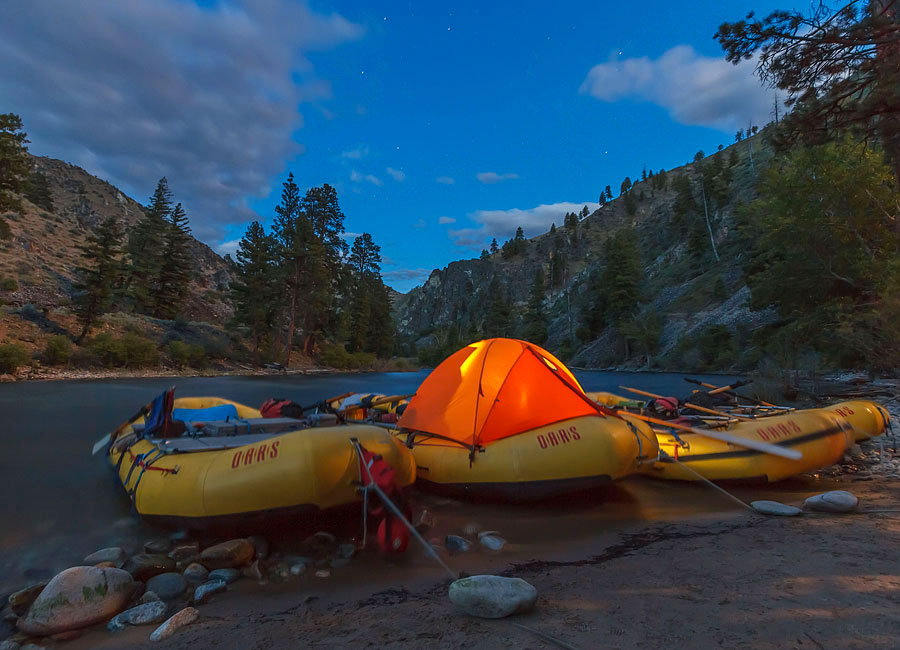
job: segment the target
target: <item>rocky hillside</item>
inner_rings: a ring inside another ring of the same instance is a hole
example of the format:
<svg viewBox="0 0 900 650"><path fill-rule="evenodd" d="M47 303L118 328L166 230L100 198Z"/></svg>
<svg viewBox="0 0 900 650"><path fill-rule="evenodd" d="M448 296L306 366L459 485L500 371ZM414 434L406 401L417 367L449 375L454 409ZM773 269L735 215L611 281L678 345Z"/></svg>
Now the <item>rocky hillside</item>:
<svg viewBox="0 0 900 650"><path fill-rule="evenodd" d="M79 167L48 157L32 157L34 168L44 174L48 180L53 201L53 210L44 210L23 198L23 209L20 214L10 213L3 216L10 227L11 237L0 241L0 280L6 280L6 290L0 285L0 298L7 303L20 306L29 303L39 308L53 308L68 303L75 269L79 262L78 247L90 230L106 217L112 215L119 217L127 229L139 220L144 207L107 182L91 175ZM221 322L230 317L231 309L224 294L230 279L225 261L202 242L194 240L193 247L196 275L183 315L189 320Z"/></svg>
<svg viewBox="0 0 900 650"><path fill-rule="evenodd" d="M564 215L560 213L555 233L546 233L529 240L522 254L504 257L500 252L485 259L462 260L433 271L426 282L400 298L394 308L399 331L418 349L441 345L449 332L462 340L484 334L485 306L491 281L496 277L511 306L510 335L523 335L522 319L537 270L542 269L547 280L544 307L549 319L547 348L562 353L573 366L594 367L623 365L621 355L614 351L622 339L612 327L589 333L585 317L596 294L591 291L592 275L600 271L605 263L604 244L612 234L624 228L634 228L638 236L645 282L641 290L641 313L653 313L662 323L656 356L662 364L699 367L715 365L683 358L689 343L717 324L744 338L754 329L775 319L770 309L758 313L749 307L749 291L743 281L741 250L735 250L736 207L752 198L757 175L771 156L762 133L704 158L664 173L665 183L652 179L636 181L630 191L629 207L623 194L579 221L574 228L562 228ZM679 210L678 176L690 180L696 206L702 206L700 186L701 164L709 175L714 168L728 181L720 183L719 201L708 200L709 218L720 260L714 260L702 207L690 215L691 225ZM565 256L565 271L554 286L550 265L555 250ZM643 366L649 360L633 357L624 366ZM686 231L693 229L695 242L690 242ZM698 257L696 247L709 247Z"/></svg>

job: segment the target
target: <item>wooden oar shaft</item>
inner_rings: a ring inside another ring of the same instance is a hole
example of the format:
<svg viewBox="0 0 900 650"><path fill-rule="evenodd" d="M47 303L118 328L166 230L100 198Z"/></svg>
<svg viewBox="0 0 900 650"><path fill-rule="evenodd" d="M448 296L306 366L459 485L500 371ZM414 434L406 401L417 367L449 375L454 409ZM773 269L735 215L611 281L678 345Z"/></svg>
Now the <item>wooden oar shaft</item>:
<svg viewBox="0 0 900 650"><path fill-rule="evenodd" d="M684 407L719 416L732 417L739 420L751 420L756 418L734 414L731 414L686 402Z"/></svg>
<svg viewBox="0 0 900 650"><path fill-rule="evenodd" d="M715 392L721 392L731 390L731 387L716 387L715 385L704 382L697 380L688 380L702 386L713 389L715 390L710 392L711 395ZM754 399L760 405L772 407L777 406L762 400ZM736 397L741 397L743 396L736 395Z"/></svg>
<svg viewBox="0 0 900 650"><path fill-rule="evenodd" d="M802 459L802 453L797 450L779 446L718 431L700 429L678 424L668 421L638 414L630 413L632 417L656 424L726 442L745 448L755 450L793 460Z"/></svg>
<svg viewBox="0 0 900 650"><path fill-rule="evenodd" d="M663 396L645 391L633 388L619 385L619 388L633 393L653 398L658 399L663 397Z"/></svg>
<svg viewBox="0 0 900 650"><path fill-rule="evenodd" d="M351 395L355 394L355 391L351 391L325 400L323 401L327 404L331 404L334 402L345 399Z"/></svg>

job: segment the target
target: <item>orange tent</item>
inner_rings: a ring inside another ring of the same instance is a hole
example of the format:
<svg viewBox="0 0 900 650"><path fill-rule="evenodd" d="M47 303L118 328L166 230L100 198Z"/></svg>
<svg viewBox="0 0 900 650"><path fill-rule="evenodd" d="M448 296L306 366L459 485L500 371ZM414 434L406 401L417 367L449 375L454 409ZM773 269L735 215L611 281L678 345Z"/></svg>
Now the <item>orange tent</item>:
<svg viewBox="0 0 900 650"><path fill-rule="evenodd" d="M427 433L457 442L471 448L570 418L600 414L604 411L587 397L571 372L554 356L536 345L520 340L497 338L473 343L458 351L441 363L423 382L401 417L399 425L405 429Z"/></svg>

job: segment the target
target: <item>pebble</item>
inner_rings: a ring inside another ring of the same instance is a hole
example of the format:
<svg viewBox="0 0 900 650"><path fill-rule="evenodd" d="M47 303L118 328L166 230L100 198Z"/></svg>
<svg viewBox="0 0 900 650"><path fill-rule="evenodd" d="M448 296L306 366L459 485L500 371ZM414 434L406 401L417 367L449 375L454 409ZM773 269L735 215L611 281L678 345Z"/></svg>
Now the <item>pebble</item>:
<svg viewBox="0 0 900 650"><path fill-rule="evenodd" d="M228 568L240 567L250 563L254 556L254 546L246 539L234 539L204 549L200 555L201 563L209 569Z"/></svg>
<svg viewBox="0 0 900 650"><path fill-rule="evenodd" d="M167 538L159 538L147 541L144 545L145 552L151 554L168 554L172 546L171 540Z"/></svg>
<svg viewBox="0 0 900 650"><path fill-rule="evenodd" d="M326 578L330 577L331 574L330 570L326 569L320 569L315 572L315 576L319 578Z"/></svg>
<svg viewBox="0 0 900 650"><path fill-rule="evenodd" d="M487 550L493 552L499 552L504 548L507 542L501 537L491 534L481 534L479 537L479 541L482 547Z"/></svg>
<svg viewBox="0 0 900 650"><path fill-rule="evenodd" d="M12 594L8 598L8 604L15 615L20 616L25 614L30 606L35 600L46 586L48 581L44 581L29 586Z"/></svg>
<svg viewBox="0 0 900 650"><path fill-rule="evenodd" d="M207 580L209 573L205 566L198 563L193 563L185 568L183 575L188 581L195 582L203 582Z"/></svg>
<svg viewBox="0 0 900 650"><path fill-rule="evenodd" d="M112 631L117 631L125 629L129 625L135 626L161 622L165 617L167 606L164 602L158 601L142 604L127 610L117 615L110 620L107 626L107 630Z"/></svg>
<svg viewBox="0 0 900 650"><path fill-rule="evenodd" d="M161 598L157 594L152 591L146 591L141 597L138 602L138 604L144 604L152 602L160 602Z"/></svg>
<svg viewBox="0 0 900 650"><path fill-rule="evenodd" d="M801 514L802 510L796 507L769 500L759 500L750 503L751 507L757 511L764 514L782 516L795 516Z"/></svg>
<svg viewBox="0 0 900 650"><path fill-rule="evenodd" d="M188 531L183 529L174 532L169 535L169 539L175 542L187 540L190 536Z"/></svg>
<svg viewBox="0 0 900 650"><path fill-rule="evenodd" d="M489 575L478 575L459 579L450 584L449 597L455 606L470 615L485 618L501 618L516 613L523 613L531 610L536 603L537 591L534 586L519 578L511 578Z"/></svg>
<svg viewBox="0 0 900 650"><path fill-rule="evenodd" d="M815 511L843 513L851 511L855 509L858 503L857 497L851 493L843 490L831 491L810 497L804 502L804 507Z"/></svg>
<svg viewBox="0 0 900 650"><path fill-rule="evenodd" d="M200 550L199 542L193 541L195 542L186 542L178 543L172 550L167 553L169 557L177 562L188 560L194 561L199 558Z"/></svg>
<svg viewBox="0 0 900 650"><path fill-rule="evenodd" d="M20 650L20 645L15 641L11 639L5 640L7 641L0 642L0 650Z"/></svg>
<svg viewBox="0 0 900 650"><path fill-rule="evenodd" d="M104 562L111 562L115 564L117 568L121 568L126 559L126 555L124 551L121 547L109 547L94 552L84 558L83 565L95 565Z"/></svg>
<svg viewBox="0 0 900 650"><path fill-rule="evenodd" d="M419 533L424 533L433 528L435 524L435 519L433 514L426 509L423 509L414 523L415 528Z"/></svg>
<svg viewBox="0 0 900 650"><path fill-rule="evenodd" d="M467 552L471 549L471 542L464 538L454 535L447 535L445 539L445 546L451 554Z"/></svg>
<svg viewBox="0 0 900 650"><path fill-rule="evenodd" d="M159 641L167 638L173 635L177 630L190 624L197 620L199 613L194 607L187 607L174 615L167 620L154 631L150 636L150 641Z"/></svg>
<svg viewBox="0 0 900 650"><path fill-rule="evenodd" d="M292 565L289 570L291 575L297 576L301 575L306 572L307 568L306 564L302 562L299 562Z"/></svg>
<svg viewBox="0 0 900 650"><path fill-rule="evenodd" d="M245 577L259 581L262 581L264 577L260 569L259 564L259 560L254 560L254 562L248 566L242 569L242 573Z"/></svg>
<svg viewBox="0 0 900 650"><path fill-rule="evenodd" d="M356 545L347 543L349 544L340 544L337 549L337 554L339 558L344 559L349 559L353 557L356 553Z"/></svg>
<svg viewBox="0 0 900 650"><path fill-rule="evenodd" d="M174 572L170 572L157 575L149 579L146 586L147 590L155 593L163 600L172 600L183 594L187 588L187 581L183 575Z"/></svg>
<svg viewBox="0 0 900 650"><path fill-rule="evenodd" d="M268 557L270 548L269 542L264 537L258 536L250 536L247 538L254 548L255 556L260 559L265 559Z"/></svg>
<svg viewBox="0 0 900 650"><path fill-rule="evenodd" d="M130 573L135 579L145 581L156 575L169 572L175 570L175 561L163 554L150 554L142 553L133 556L127 560L123 566L123 569Z"/></svg>
<svg viewBox="0 0 900 650"><path fill-rule="evenodd" d="M134 581L129 573L116 568L74 567L61 572L50 581L30 607L26 616L18 621L18 627L24 633L34 635L49 635L80 628L108 619L123 610L131 598L134 591Z"/></svg>
<svg viewBox="0 0 900 650"><path fill-rule="evenodd" d="M233 568L226 568L224 569L217 569L210 572L207 578L211 581L220 580L228 584L237 581L241 576L241 571Z"/></svg>
<svg viewBox="0 0 900 650"><path fill-rule="evenodd" d="M207 601L211 596L225 591L227 587L226 583L222 580L212 580L201 585L196 588L194 593L193 602L196 604L201 604Z"/></svg>

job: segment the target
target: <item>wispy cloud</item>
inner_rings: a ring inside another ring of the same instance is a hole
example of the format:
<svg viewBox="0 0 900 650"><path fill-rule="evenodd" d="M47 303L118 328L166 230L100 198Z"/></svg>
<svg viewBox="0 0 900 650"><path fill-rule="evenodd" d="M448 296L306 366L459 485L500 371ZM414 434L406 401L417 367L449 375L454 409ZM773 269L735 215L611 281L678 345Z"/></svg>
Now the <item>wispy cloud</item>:
<svg viewBox="0 0 900 650"><path fill-rule="evenodd" d="M340 235L341 238L345 240L349 240L354 239L360 236L361 234L362 233L350 232L346 232L346 231Z"/></svg>
<svg viewBox="0 0 900 650"><path fill-rule="evenodd" d="M442 184L451 185L455 183L455 181L452 177L446 176L440 176L436 178L436 182Z"/></svg>
<svg viewBox="0 0 900 650"><path fill-rule="evenodd" d="M387 167L386 171L395 181L400 182L405 181L406 175L402 170L398 170L391 167Z"/></svg>
<svg viewBox="0 0 900 650"><path fill-rule="evenodd" d="M382 273L382 277L388 281L424 281L431 274L431 269L419 268L403 268L386 271Z"/></svg>
<svg viewBox="0 0 900 650"><path fill-rule="evenodd" d="M239 239L235 239L233 240L225 241L215 247L215 251L221 255L229 254L233 256L238 248L241 240Z"/></svg>
<svg viewBox="0 0 900 650"><path fill-rule="evenodd" d="M0 32L0 93L5 107L22 115L35 153L55 156L87 168L140 199L147 199L159 178L166 175L177 199L185 204L195 234L208 241L220 239L225 225L257 218L240 200L250 196L267 196L271 179L283 171L286 160L303 150L293 136L304 125L297 106L314 106L331 97L331 83L318 77L306 52L327 50L362 36L364 29L335 13L320 14L304 2L281 3L262 0L204 3L164 0L150 2L58 1L4 3Z"/></svg>
<svg viewBox="0 0 900 650"><path fill-rule="evenodd" d="M438 223L442 225L447 224L451 224L456 222L456 219L451 217L445 216L440 216L438 220Z"/></svg>
<svg viewBox="0 0 900 650"><path fill-rule="evenodd" d="M413 228L418 229L423 229L426 225L426 223L424 219L420 218L415 222L412 225Z"/></svg>
<svg viewBox="0 0 900 650"><path fill-rule="evenodd" d="M580 88L581 94L588 94L602 101L613 102L623 98L638 98L654 103L666 109L674 120L682 124L699 125L728 130L746 127L749 123L764 124L768 122L773 100L772 91L765 88L754 74L755 66L751 60L735 66L721 57L706 57L699 54L689 45L680 45L666 51L657 60L646 57L619 60L614 58L607 62L596 65L590 70Z"/></svg>
<svg viewBox="0 0 900 650"><path fill-rule="evenodd" d="M512 237L518 227L522 227L526 236L530 238L546 232L552 224L562 225L565 214L571 212L579 213L586 204L592 213L600 205L595 202L576 203L572 202L560 202L552 204L544 204L528 209L515 208L506 210L479 210L469 215L469 219L478 225L472 228L450 229L448 233L456 246L479 251L492 238L502 239Z"/></svg>
<svg viewBox="0 0 900 650"><path fill-rule="evenodd" d="M369 182L377 186L383 186L383 181L379 178L371 174L363 174L356 170L351 170L350 175L351 181L358 183L364 182Z"/></svg>
<svg viewBox="0 0 900 650"><path fill-rule="evenodd" d="M508 180L518 179L519 175L515 173L482 172L477 174L476 177L481 183L488 184L496 184Z"/></svg>
<svg viewBox="0 0 900 650"><path fill-rule="evenodd" d="M368 146L364 145L345 151L341 152L340 157L344 159L356 160L360 160L368 155L370 151Z"/></svg>

